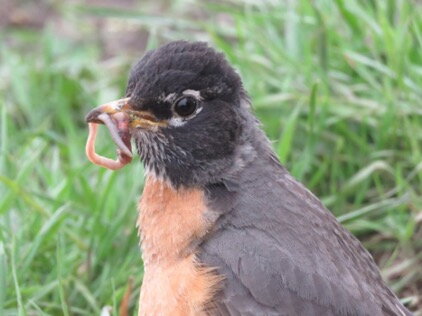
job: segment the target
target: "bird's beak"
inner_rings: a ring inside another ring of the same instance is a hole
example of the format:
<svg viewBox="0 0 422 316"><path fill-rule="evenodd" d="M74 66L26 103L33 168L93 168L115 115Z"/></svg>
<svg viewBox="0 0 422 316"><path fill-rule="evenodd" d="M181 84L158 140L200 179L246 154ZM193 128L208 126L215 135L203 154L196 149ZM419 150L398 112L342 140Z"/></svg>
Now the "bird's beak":
<svg viewBox="0 0 422 316"><path fill-rule="evenodd" d="M133 108L130 103L130 98L124 98L101 105L90 111L86 116L86 120L89 125L89 134L86 146L86 153L89 160L95 164L114 170L120 169L132 160L131 139L132 132L134 128L141 128L150 129L159 126L165 125L165 123L156 119L154 115L147 111L138 111ZM113 160L96 154L95 149L95 141L98 127L97 124L105 124L109 130L110 134L118 149L118 160Z"/></svg>

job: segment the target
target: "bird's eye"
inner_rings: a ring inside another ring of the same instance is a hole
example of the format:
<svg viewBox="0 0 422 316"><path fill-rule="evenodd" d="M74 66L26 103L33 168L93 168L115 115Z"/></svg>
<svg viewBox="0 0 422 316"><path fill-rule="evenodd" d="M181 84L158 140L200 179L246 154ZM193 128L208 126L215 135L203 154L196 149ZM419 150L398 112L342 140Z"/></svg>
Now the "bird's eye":
<svg viewBox="0 0 422 316"><path fill-rule="evenodd" d="M174 108L175 112L182 117L186 117L194 113L197 107L197 100L191 97L182 97L182 98L176 101Z"/></svg>

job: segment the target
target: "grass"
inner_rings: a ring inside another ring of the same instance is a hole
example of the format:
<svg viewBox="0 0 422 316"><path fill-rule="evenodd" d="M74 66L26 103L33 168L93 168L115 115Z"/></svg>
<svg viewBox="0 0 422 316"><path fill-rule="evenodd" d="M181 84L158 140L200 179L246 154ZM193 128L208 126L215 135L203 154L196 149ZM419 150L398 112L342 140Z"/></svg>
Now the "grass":
<svg viewBox="0 0 422 316"><path fill-rule="evenodd" d="M135 228L136 204L144 182L142 164L133 163L119 172L105 171L88 163L83 152L87 130L82 118L93 105L120 97L123 93L128 69L133 61L122 47L119 56L103 58L101 42L90 40L96 36L88 21L99 17L148 31L148 48L165 41L182 38L209 40L228 57L240 72L253 101L254 108L282 161L292 173L318 195L346 227L361 239L377 260L388 283L412 309L422 315L422 145L422 6L416 1L397 1L291 0L278 3L251 1L194 2L195 6L182 1L161 5L165 13L156 14L153 4L136 10L112 9L83 5L59 5L60 17L73 28L82 25L83 37L77 39L62 36L51 24L42 29L5 29L1 31L0 64L0 158L0 315L97 315L107 305L116 316L129 281L133 277L135 290L130 295L130 307L134 314L142 272L142 267ZM112 157L115 146L104 136L98 150Z"/></svg>

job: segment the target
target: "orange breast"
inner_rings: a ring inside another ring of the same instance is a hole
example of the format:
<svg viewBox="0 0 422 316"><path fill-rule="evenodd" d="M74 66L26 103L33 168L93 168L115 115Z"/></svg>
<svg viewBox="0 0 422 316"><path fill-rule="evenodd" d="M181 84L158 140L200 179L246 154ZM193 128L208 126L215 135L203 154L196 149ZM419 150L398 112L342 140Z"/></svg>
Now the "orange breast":
<svg viewBox="0 0 422 316"><path fill-rule="evenodd" d="M138 223L140 233L145 272L141 291L139 315L200 315L205 314L222 278L213 272L212 268L200 265L195 259L195 250L197 243L206 233L210 227L211 223L207 222L205 217L206 207L204 201L204 195L201 190L189 189L175 190L164 182L148 177L140 203L140 213Z"/></svg>

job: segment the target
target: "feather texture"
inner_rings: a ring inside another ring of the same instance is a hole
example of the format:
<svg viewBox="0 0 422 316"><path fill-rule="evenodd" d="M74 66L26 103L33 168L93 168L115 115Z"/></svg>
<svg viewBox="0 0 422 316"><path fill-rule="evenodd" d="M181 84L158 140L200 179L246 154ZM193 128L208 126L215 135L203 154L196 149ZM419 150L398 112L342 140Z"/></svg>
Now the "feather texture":
<svg viewBox="0 0 422 316"><path fill-rule="evenodd" d="M208 189L208 199L209 207L220 214L214 230L201 244L200 259L205 265L216 267L225 278L224 288L217 300L221 315L411 315L385 284L370 254L355 237L339 224L335 218L311 192L298 182L282 167L274 156L265 137L257 128L255 132L253 146L257 153L252 161L248 162L242 170L231 176L229 184L225 186L213 186ZM230 186L236 189L230 191Z"/></svg>

